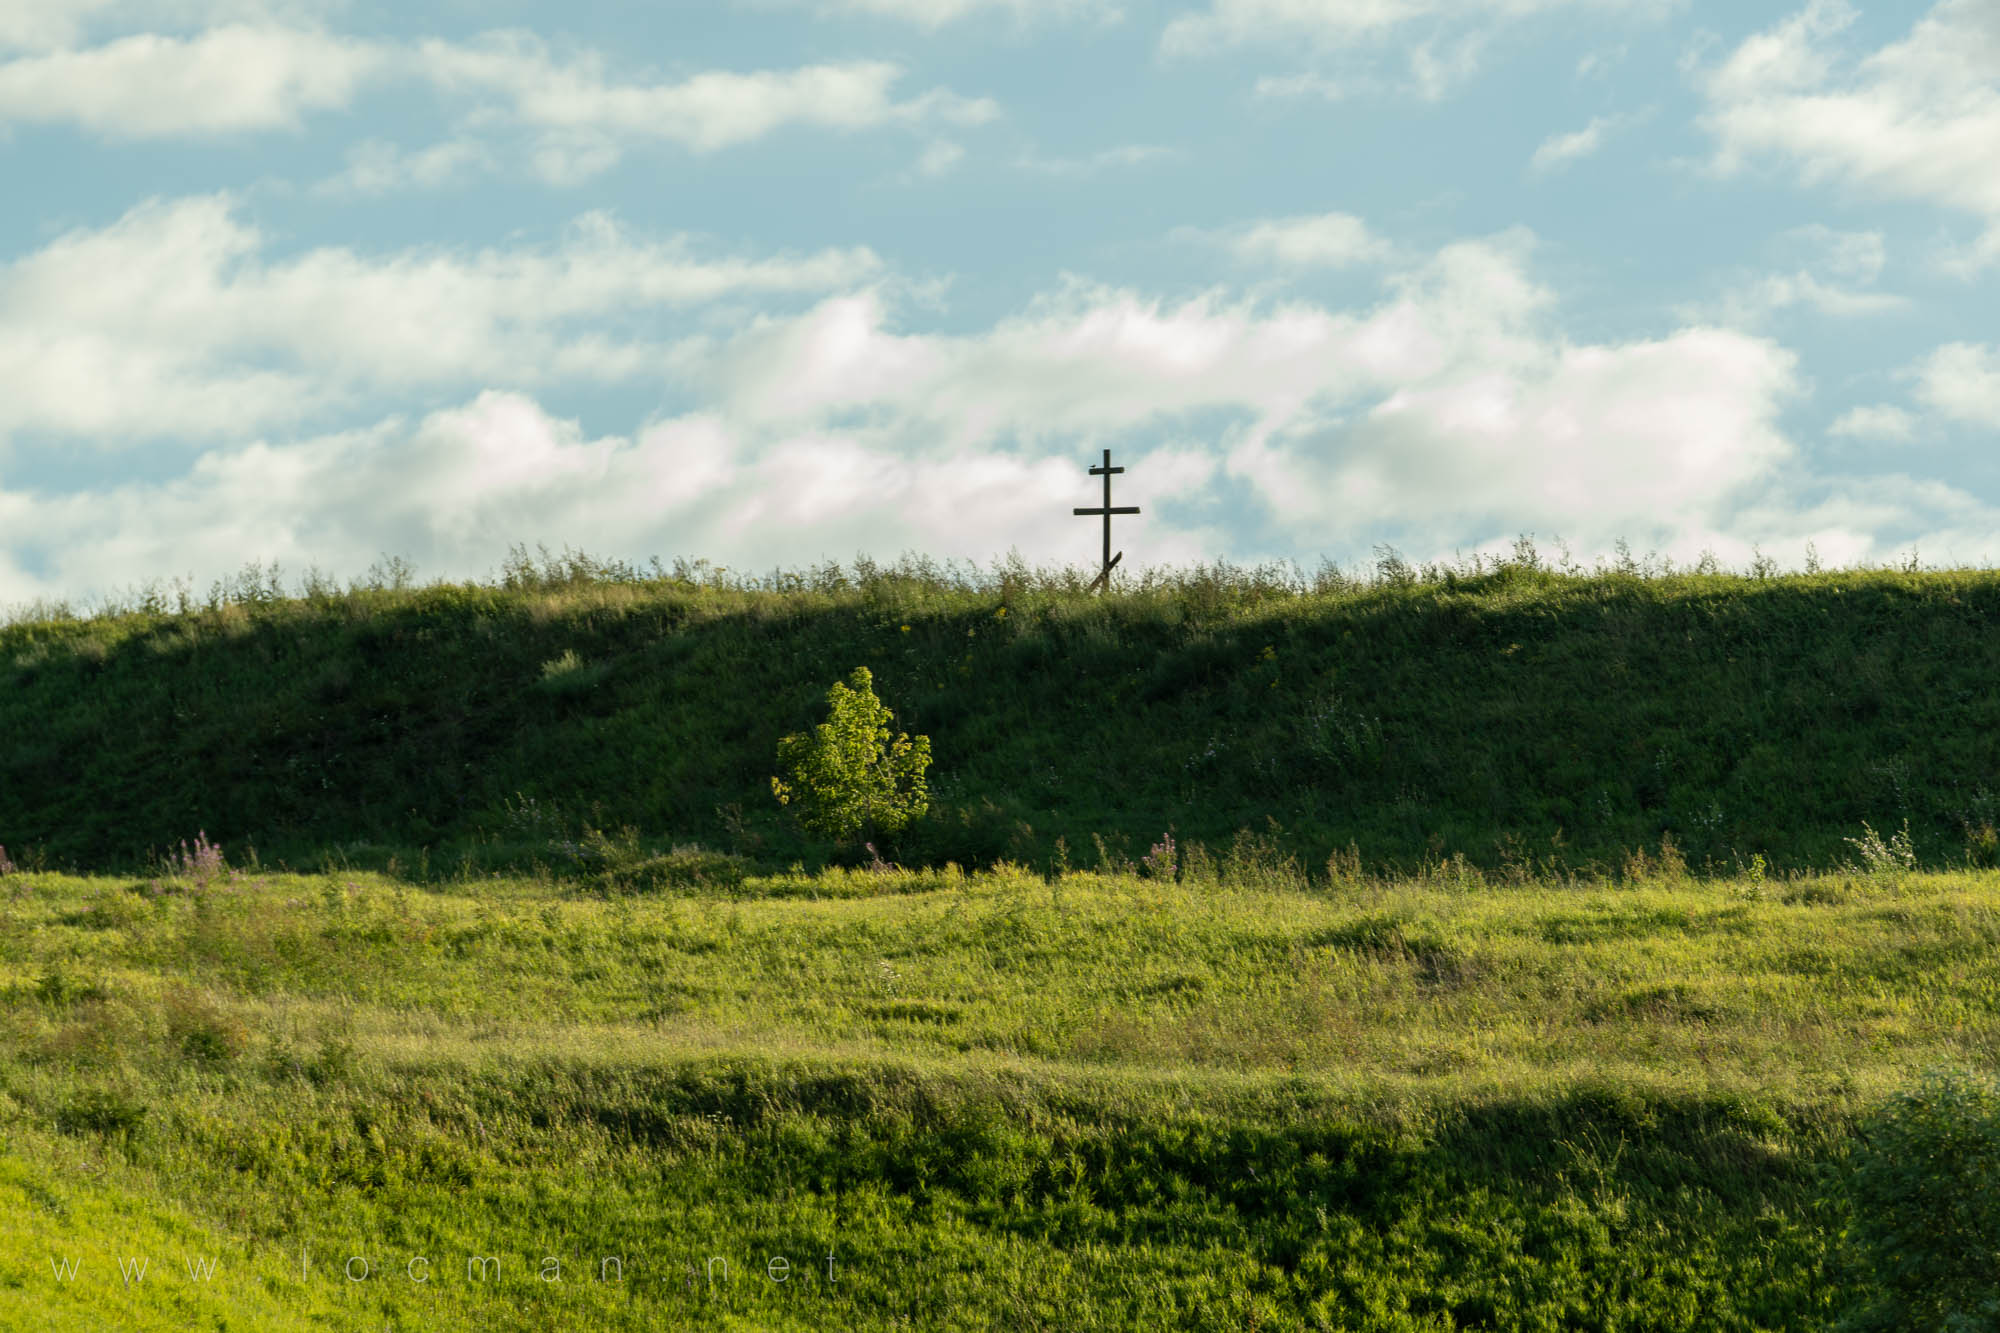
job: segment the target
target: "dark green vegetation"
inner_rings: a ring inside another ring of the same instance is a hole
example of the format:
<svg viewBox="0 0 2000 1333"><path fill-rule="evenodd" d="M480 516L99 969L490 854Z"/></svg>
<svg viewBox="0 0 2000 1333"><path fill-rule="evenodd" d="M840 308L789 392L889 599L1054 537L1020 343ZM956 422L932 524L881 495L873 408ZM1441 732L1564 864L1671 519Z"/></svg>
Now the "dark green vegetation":
<svg viewBox="0 0 2000 1333"><path fill-rule="evenodd" d="M1693 867L1828 868L1862 824L1909 830L1922 863L2000 860L2000 575L1978 571L1848 571L1784 577L1551 571L1527 551L1503 565L1414 571L1391 558L1365 583L1327 569L1315 581L1220 569L1166 577L1101 599L1020 567L949 576L925 564L779 575L752 589L701 569L649 576L576 557L510 564L499 586L327 588L289 599L253 571L199 608L17 623L0 631L0 838L51 867L136 869L203 829L239 860L252 843L266 863L312 866L333 846L358 867L509 865L630 826L643 849L693 841L766 867L821 863L837 849L809 838L770 796L778 739L824 722L827 685L866 665L900 729L933 738L931 814L881 851L904 864L1033 865L1107 866L1136 863L1167 833L1217 849L1244 831L1311 868L1354 843L1365 866L1410 869L1462 855L1472 867L1559 875L1672 842Z"/></svg>
<svg viewBox="0 0 2000 1333"><path fill-rule="evenodd" d="M0 632L0 1329L936 1328L1775 1329L1987 1326L1999 1134L2000 804L2000 574L1879 570L1783 577L1549 570L1525 547L1505 565L1414 571L1386 556L1372 580L1204 570L1090 598L1075 576L824 569L745 586L698 568L650 576L577 558L511 562L498 586L313 588L292 598L255 570L198 606L23 619ZM827 686L865 665L897 731L931 737L930 812L870 856L811 836L771 796L779 739L827 721ZM466 1278L469 1255L500 1259L494 1284Z"/></svg>
<svg viewBox="0 0 2000 1333"><path fill-rule="evenodd" d="M348 1328L920 1328L1807 1329L1950 1265L1961 1289L1981 1243L1950 1234L1954 1217L1991 1214L1991 1158L1930 1176L1902 1148L1939 1144L1959 1116L1906 1116L1860 1175L1845 1168L1854 1118L1931 1065L1989 1062L2000 1032L2000 875L1882 871L1820 880L1538 885L1358 881L1326 894L1293 882L849 872L747 880L725 895L578 898L547 882L482 880L423 889L370 874L126 881L15 874L0 883L0 1326L23 1329ZM1927 1267L1887 1225L1860 1229L1861 1255L1843 1250L1848 1178L1956 1244ZM498 1257L497 1282L467 1280L469 1255ZM686 1283L712 1256L729 1261L728 1281ZM127 1290L117 1268L144 1256L152 1276ZM592 1281L606 1255L624 1260L622 1282ZM181 1270L206 1255L219 1268L199 1284ZM764 1271L775 1255L796 1271L782 1289Z"/></svg>

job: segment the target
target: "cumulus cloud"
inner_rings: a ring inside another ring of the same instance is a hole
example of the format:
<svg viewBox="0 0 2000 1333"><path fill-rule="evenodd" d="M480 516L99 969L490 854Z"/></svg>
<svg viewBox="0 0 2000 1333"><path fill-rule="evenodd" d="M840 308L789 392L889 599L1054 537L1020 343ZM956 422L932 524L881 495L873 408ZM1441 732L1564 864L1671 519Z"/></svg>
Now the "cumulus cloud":
<svg viewBox="0 0 2000 1333"><path fill-rule="evenodd" d="M1795 307L1803 307L1833 318L1848 318L1882 314L1909 308L1909 299L1890 293L1859 291L1832 286L1810 272L1754 274L1731 282L1721 297L1709 303L1684 303L1675 308L1684 318L1707 319L1733 326L1760 326L1774 314Z"/></svg>
<svg viewBox="0 0 2000 1333"><path fill-rule="evenodd" d="M1692 327L1660 340L1573 346L1552 326L1554 297L1526 272L1534 238L1519 230L1451 245L1390 278L1390 296L1369 311L1336 313L1297 303L1266 308L1208 293L1175 306L1075 279L980 336L953 337L893 331L882 303L869 296L831 298L798 317L763 321L707 353L698 376L719 386L728 418L776 430L861 420L918 454L1014 445L1030 453L1173 428L1191 412L1223 410L1237 419L1210 448L1226 475L1248 486L1288 539L1305 540L1361 513L1375 532L1392 525L1445 539L1469 525L1586 526L1608 546L1620 530L1711 531L1738 502L1794 458L1776 416L1797 390L1795 356L1768 340L1729 330Z"/></svg>
<svg viewBox="0 0 2000 1333"><path fill-rule="evenodd" d="M1796 355L1767 336L1701 324L1630 342L1577 342L1565 334L1555 293L1534 277L1535 236L1521 228L1388 260L1380 296L1350 309L1233 296L1221 287L1175 302L1072 275L989 327L951 334L906 328L891 284L842 289L873 264L821 255L832 290L798 314L764 314L633 363L631 342L565 348L563 318L741 288L750 282L592 221L552 250L360 259L342 250L266 262L256 232L214 204L160 207L131 226L172 240L173 263L115 264L89 233L49 248L62 260L6 276L5 319L39 294L72 292L68 328L135 338L171 372L165 329L196 349L200 384L273 349L304 391L457 375L528 384L537 363L574 376L669 366L696 406L625 436L590 437L521 390L476 392L455 409L339 433L221 444L179 479L67 496L0 493L0 600L128 583L137 571L228 572L249 557L358 570L382 550L410 555L429 573L481 574L522 538L621 553L699 554L757 568L905 549L985 560L1013 546L1087 562L1096 539L1068 511L1091 498L1083 467L1099 447L1117 446L1145 522L1126 542L1129 562L1182 562L1257 547L1340 552L1393 538L1412 556L1532 532L1563 535L1587 558L1623 536L1686 560L1705 547L1741 564L1752 544L1816 542L1827 559L1863 557L1888 540L1967 541L1994 515L1951 488L1812 478L1778 421L1800 392ZM1935 389L1959 411L2000 410L1992 349L1954 346L1933 359ZM417 331L384 351L359 345L352 322L381 304ZM1250 511L1224 530L1211 524L1215 491L1249 497ZM194 419L225 417L248 389L226 384ZM0 401L34 412L32 365ZM20 551L41 552L51 571L38 581L21 574ZM763 261L798 291L803 261ZM78 286L86 272L118 273L123 288ZM129 332L115 328L114 310L146 311ZM325 295L360 278L359 296ZM470 310L426 325L439 308Z"/></svg>
<svg viewBox="0 0 2000 1333"><path fill-rule="evenodd" d="M903 73L894 62L864 61L748 73L708 71L674 83L620 83L607 74L601 54L587 51L565 62L554 57L541 39L527 32L492 33L475 43L423 42L417 51L425 77L446 92L499 98L474 118L479 123L506 120L558 134L624 139L655 138L676 142L696 152L708 152L757 138L792 122L846 131L888 124L981 124L998 117L999 107L989 99L967 99L940 88L898 103L888 91Z"/></svg>
<svg viewBox="0 0 2000 1333"><path fill-rule="evenodd" d="M1311 97L1329 101L1338 101L1345 95L1345 91L1339 83L1322 75L1311 73L1299 73L1285 76L1261 76L1254 85L1253 96L1260 99L1294 99Z"/></svg>
<svg viewBox="0 0 2000 1333"><path fill-rule="evenodd" d="M1879 231L1842 231L1819 223L1789 229L1779 240L1788 250L1837 277L1864 283L1873 282L1879 277L1887 261L1887 250L1883 234Z"/></svg>
<svg viewBox="0 0 2000 1333"><path fill-rule="evenodd" d="M1714 68L1696 74L1708 106L1699 123L1717 140L1711 167L1725 176L1767 157L1790 166L1805 184L1837 183L1872 197L1927 202L1980 220L1986 231L1958 267L1966 271L2000 258L2000 175L1991 166L2000 155L2000 16L1990 0L1940 0L1903 38L1872 53L1844 72L1833 42L1859 15L1845 0L1812 0L1801 11L1746 40Z"/></svg>
<svg viewBox="0 0 2000 1333"><path fill-rule="evenodd" d="M1576 69L1576 76L1580 79L1605 77L1612 67L1622 62L1628 54L1629 46L1621 44L1618 48L1590 52L1579 59Z"/></svg>
<svg viewBox="0 0 2000 1333"><path fill-rule="evenodd" d="M377 194L410 187L433 188L460 181L476 173L495 170L499 165L495 154L485 143L473 138L456 138L413 151L379 140L365 140L350 147L346 155L347 167L340 173L314 187L316 194Z"/></svg>
<svg viewBox="0 0 2000 1333"><path fill-rule="evenodd" d="M1856 318L1908 310L1912 302L1898 294L1870 290L1886 263L1886 245L1879 231L1841 231L1819 224L1791 229L1776 238L1775 251L1800 266L1791 272L1753 272L1740 269L1724 278L1720 297L1676 306L1681 318L1742 327L1761 327L1778 313L1798 306L1832 318Z"/></svg>
<svg viewBox="0 0 2000 1333"><path fill-rule="evenodd" d="M1069 177L1091 176L1108 168L1134 165L1174 155L1175 150L1163 146L1135 144L1109 148L1081 157L1045 157L1030 152L1016 159L1017 167L1047 175Z"/></svg>
<svg viewBox="0 0 2000 1333"><path fill-rule="evenodd" d="M933 31L958 21L995 12L1005 13L1021 24L1046 18L1066 20L1091 16L1104 26L1122 21L1122 8L1105 0L817 0L816 9L821 16L867 15L904 21ZM798 4L808 0L779 0L783 3Z"/></svg>
<svg viewBox="0 0 2000 1333"><path fill-rule="evenodd" d="M1907 411L1893 405L1856 406L1837 418L1828 429L1831 435L1907 442L1915 437L1915 418Z"/></svg>
<svg viewBox="0 0 2000 1333"><path fill-rule="evenodd" d="M1036 553L1073 548L1081 565L1091 543L1068 511L1090 481L1073 462L977 451L914 461L851 434L813 430L756 443L723 418L704 412L652 422L630 436L591 437L524 394L487 391L459 408L283 444L262 442L205 453L183 478L79 496L26 496L1 489L0 604L128 588L137 572L191 575L196 586L233 574L248 559L355 574L385 551L409 557L424 577L488 575L524 535L605 555L722 555L722 563L763 569L911 550L946 558L989 560L1018 545ZM1149 563L1192 563L1222 540L1213 529L1156 523L1146 536ZM1198 486L1207 474L1201 460L1164 449L1132 494L1151 505L1161 485ZM18 549L48 552L48 571L36 577L8 557Z"/></svg>
<svg viewBox="0 0 2000 1333"><path fill-rule="evenodd" d="M147 32L80 50L58 49L0 62L0 123L73 123L110 138L145 139L299 128L306 113L347 109L365 84L389 80L428 84L457 108L460 131L444 144L412 153L371 144L332 187L374 191L405 182L435 183L491 157L479 134L511 130L527 136L526 155L536 174L553 184L576 184L610 167L635 143L670 142L701 154L741 144L793 125L846 132L888 126L919 130L985 124L1000 115L997 103L937 87L900 101L890 94L903 70L889 61L860 61L773 71L705 71L677 81L619 80L594 49L559 60L539 37L522 31L491 32L467 43L428 39L413 46L351 39L308 28L231 23L182 38Z"/></svg>
<svg viewBox="0 0 2000 1333"><path fill-rule="evenodd" d="M153 34L132 35L89 50L50 52L0 63L0 123L74 123L110 137L140 139L299 128L303 112L346 107L363 84L388 72L392 56L379 45L310 31L230 25L184 39Z"/></svg>
<svg viewBox="0 0 2000 1333"><path fill-rule="evenodd" d="M1431 531L1467 524L1565 530L1605 543L1610 521L1678 532L1715 524L1737 498L1792 457L1792 447L1775 425L1778 409L1795 390L1794 355L1766 341L1725 330L1689 328L1666 338L1611 346L1543 347L1511 370L1459 366L1428 384L1395 391L1332 439L1312 430L1283 450L1266 447L1251 461L1268 495L1285 497L1295 523L1310 524L1348 511Z"/></svg>
<svg viewBox="0 0 2000 1333"><path fill-rule="evenodd" d="M17 0L0 7L0 51L57 51L75 46L93 31L121 25L128 30L138 26L192 29L236 23L310 26L345 6L345 0Z"/></svg>
<svg viewBox="0 0 2000 1333"><path fill-rule="evenodd" d="M585 214L555 246L461 253L421 249L372 258L338 246L267 260L265 239L225 195L141 204L107 228L73 232L0 270L0 434L41 431L78 435L108 446L151 436L228 437L303 418L358 394L491 379L531 385L563 379L618 380L660 371L668 352L656 331L623 328L618 321L743 293L813 292L848 286L877 274L881 262L865 248L765 259L701 259L685 235L661 241L635 238L604 214Z"/></svg>
<svg viewBox="0 0 2000 1333"><path fill-rule="evenodd" d="M1601 148L1607 134L1619 122L1616 116L1595 117L1581 130L1551 136L1538 146L1531 159L1531 169L1538 173L1546 173L1593 154Z"/></svg>
<svg viewBox="0 0 2000 1333"><path fill-rule="evenodd" d="M1509 24L1565 10L1586 10L1653 19L1677 7L1673 0L1307 0L1211 0L1206 10L1176 16L1163 30L1159 45L1163 57L1195 57L1242 45L1305 44L1319 53L1338 55L1387 44L1419 25L1427 35L1403 49L1416 92L1433 100L1475 73L1493 36ZM1300 90L1318 90L1309 83Z"/></svg>
<svg viewBox="0 0 2000 1333"><path fill-rule="evenodd" d="M939 139L927 146L917 163L917 171L923 176L934 177L946 174L964 157L965 151L960 144L947 140Z"/></svg>
<svg viewBox="0 0 2000 1333"><path fill-rule="evenodd" d="M57 49L75 42L93 16L114 7L116 0L37 0L37 2L0 6L0 49L33 50Z"/></svg>
<svg viewBox="0 0 2000 1333"><path fill-rule="evenodd" d="M1363 220L1350 214L1332 213L1263 220L1212 233L1193 228L1177 228L1175 236L1220 245L1240 262L1289 268L1344 267L1382 262L1394 252L1391 244L1371 231Z"/></svg>
<svg viewBox="0 0 2000 1333"><path fill-rule="evenodd" d="M1917 368L1917 396L1924 405L1946 418L1991 427L2000 425L2000 348L1986 344L1955 342L1939 348Z"/></svg>
<svg viewBox="0 0 2000 1333"><path fill-rule="evenodd" d="M1802 553L1809 541L1825 566L1899 563L1914 554L1929 564L1989 561L1999 555L1993 533L2000 528L2000 510L1955 486L1893 472L1866 476L1842 474L1806 479L1777 488L1736 515L1738 533L1760 533L1765 552L1784 549ZM1736 565L1747 563L1748 547L1742 536L1731 532L1710 543L1719 556Z"/></svg>

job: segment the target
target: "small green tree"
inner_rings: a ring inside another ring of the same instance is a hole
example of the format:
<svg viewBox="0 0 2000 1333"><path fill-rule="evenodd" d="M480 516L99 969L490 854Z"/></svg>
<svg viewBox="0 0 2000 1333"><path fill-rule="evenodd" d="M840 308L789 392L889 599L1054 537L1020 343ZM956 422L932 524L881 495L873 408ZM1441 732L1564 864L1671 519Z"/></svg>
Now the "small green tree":
<svg viewBox="0 0 2000 1333"><path fill-rule="evenodd" d="M870 670L857 666L845 684L835 683L827 694L831 720L817 727L813 735L790 734L780 741L776 757L791 779L772 778L772 791L782 805L799 802L801 822L809 829L846 843L865 833L896 833L927 810L928 794L924 775L931 759L929 738L898 733L891 742L889 726L894 716L874 695Z"/></svg>

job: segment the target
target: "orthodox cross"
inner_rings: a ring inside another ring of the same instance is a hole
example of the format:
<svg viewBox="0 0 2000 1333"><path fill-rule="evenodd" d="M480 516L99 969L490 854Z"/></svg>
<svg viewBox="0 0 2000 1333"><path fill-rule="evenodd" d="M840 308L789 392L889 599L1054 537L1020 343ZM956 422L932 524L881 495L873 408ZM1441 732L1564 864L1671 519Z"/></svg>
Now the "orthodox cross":
<svg viewBox="0 0 2000 1333"><path fill-rule="evenodd" d="M1111 503L1111 475L1125 471L1124 467L1112 467L1110 460L1110 451L1107 447L1103 452L1103 465L1088 469L1090 475L1102 475L1104 479L1104 504L1098 508L1075 507L1073 515L1103 515L1103 561L1100 573L1088 588L1095 591L1101 587L1108 591L1108 580L1112 569L1122 558L1122 550L1115 557L1111 550L1111 516L1115 514L1137 514L1141 512L1138 506L1113 507Z"/></svg>

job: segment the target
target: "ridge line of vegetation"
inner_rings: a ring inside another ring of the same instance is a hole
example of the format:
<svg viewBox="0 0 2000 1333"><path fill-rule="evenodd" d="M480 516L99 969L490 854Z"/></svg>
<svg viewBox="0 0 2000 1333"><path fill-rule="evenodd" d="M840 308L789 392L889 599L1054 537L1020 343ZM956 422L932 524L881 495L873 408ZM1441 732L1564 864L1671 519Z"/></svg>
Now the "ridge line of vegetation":
<svg viewBox="0 0 2000 1333"><path fill-rule="evenodd" d="M934 740L930 813L879 850L911 865L1135 866L1163 846L1222 848L1246 836L1312 872L1344 856L1389 874L1460 862L1489 876L1616 874L1634 854L1681 856L1700 874L1789 874L1847 863L1855 837L1906 833L1917 863L1936 867L2000 862L2000 704L1989 647L2000 628L2000 573L1914 567L1807 574L1688 572L1629 558L1588 573L1550 567L1524 538L1511 559L1415 569L1386 548L1372 577L1240 569L1148 570L1095 597L1078 571L1030 571L1016 556L982 577L920 558L774 574L764 585L699 563L648 572L570 552L536 561L518 547L496 583L418 585L394 560L343 592L324 579L289 597L275 572L253 566L197 609L154 592L111 615L20 621L0 629L0 839L22 863L141 871L197 832L272 862L591 871L584 846L637 848L640 861L685 846L761 868L850 862L859 853L803 829L769 794L779 739L816 723L828 683L868 666L900 726Z"/></svg>

